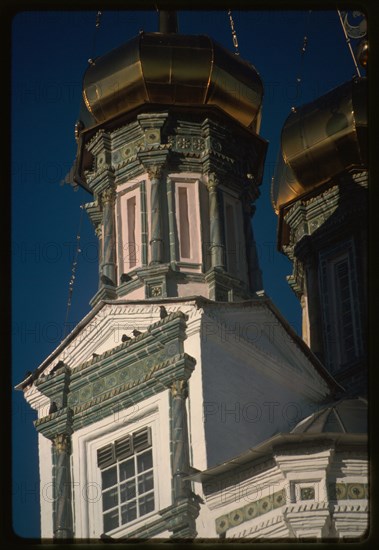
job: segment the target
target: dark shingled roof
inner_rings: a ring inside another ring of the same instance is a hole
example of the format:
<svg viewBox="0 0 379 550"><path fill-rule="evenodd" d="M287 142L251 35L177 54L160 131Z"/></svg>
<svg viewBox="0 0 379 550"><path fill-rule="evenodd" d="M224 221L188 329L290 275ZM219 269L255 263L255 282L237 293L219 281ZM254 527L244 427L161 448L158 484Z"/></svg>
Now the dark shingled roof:
<svg viewBox="0 0 379 550"><path fill-rule="evenodd" d="M290 433L292 434L309 433L367 433L367 401L362 398L350 398L348 399L343 399L320 410L312 414L298 423Z"/></svg>

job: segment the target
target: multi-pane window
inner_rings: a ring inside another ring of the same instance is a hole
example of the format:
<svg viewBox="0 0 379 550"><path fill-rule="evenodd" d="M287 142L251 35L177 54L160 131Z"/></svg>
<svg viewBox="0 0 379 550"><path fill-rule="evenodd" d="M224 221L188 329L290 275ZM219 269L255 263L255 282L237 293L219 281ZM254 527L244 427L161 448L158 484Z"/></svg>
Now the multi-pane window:
<svg viewBox="0 0 379 550"><path fill-rule="evenodd" d="M336 304L338 324L338 335L340 342L340 350L342 362L347 362L352 357L356 356L356 352L353 317L353 305L347 258L346 258L334 264L334 274L336 293Z"/></svg>
<svg viewBox="0 0 379 550"><path fill-rule="evenodd" d="M97 455L98 465L101 470L103 527L105 532L111 531L122 525L125 525L153 511L155 507L154 490L154 479L152 445L150 428L145 428L120 439L98 450Z"/></svg>
<svg viewBox="0 0 379 550"><path fill-rule="evenodd" d="M325 252L320 258L320 285L324 331L324 338L326 353L326 361L329 367L334 371L358 359L362 352L361 331L359 313L359 302L355 261L353 243L349 241L342 244Z"/></svg>

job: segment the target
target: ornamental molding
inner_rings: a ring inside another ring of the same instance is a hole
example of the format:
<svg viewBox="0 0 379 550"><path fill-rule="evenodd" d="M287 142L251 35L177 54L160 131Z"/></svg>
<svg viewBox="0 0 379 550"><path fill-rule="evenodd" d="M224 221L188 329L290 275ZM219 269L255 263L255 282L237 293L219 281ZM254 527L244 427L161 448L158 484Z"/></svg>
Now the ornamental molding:
<svg viewBox="0 0 379 550"><path fill-rule="evenodd" d="M303 513L313 513L317 511L327 511L329 515L329 501L317 502L314 501L310 502L302 502L294 504L288 505L283 509L283 516L289 516L293 515L297 516Z"/></svg>
<svg viewBox="0 0 379 550"><path fill-rule="evenodd" d="M263 491L279 484L283 481L283 476L277 467L273 457L263 462L246 467L240 472L231 471L217 477L216 481L209 481L203 482L203 490L207 503L211 509L216 509L235 502L238 497L248 495L253 482L254 482L253 489Z"/></svg>
<svg viewBox="0 0 379 550"><path fill-rule="evenodd" d="M321 538L329 534L331 522L331 516L329 508L329 503L327 501L316 503L315 502L308 504L303 503L293 506L287 506L283 511L283 515L290 529L294 534L295 538L312 537Z"/></svg>
<svg viewBox="0 0 379 550"><path fill-rule="evenodd" d="M61 401L64 408L38 420L35 424L38 430L48 437L56 422L61 423L65 413L73 415L72 424L75 429L91 423L112 413L116 405L126 406L139 401L174 384L174 391L184 391L186 384L184 380L190 377L196 360L183 352L183 341L186 337L186 315L179 311L170 314L163 319L149 325L145 332L71 369L65 366L38 380L38 386L41 392L58 400L55 394L64 393ZM112 308L116 314L118 308L115 304ZM60 434L62 429L55 432Z"/></svg>
<svg viewBox="0 0 379 550"><path fill-rule="evenodd" d="M356 514L367 513L369 508L369 506L367 502L366 503L354 504L351 503L347 504L338 504L334 505L333 510L333 514L335 518L337 514L351 514L349 513Z"/></svg>
<svg viewBox="0 0 379 550"><path fill-rule="evenodd" d="M363 482L354 482L344 483L339 482L335 483L328 483L328 496L329 500L334 501L348 500L349 501L358 500L362 500L362 499L367 501L368 497L368 484Z"/></svg>
<svg viewBox="0 0 379 550"><path fill-rule="evenodd" d="M228 513L221 516L217 517L215 521L216 531L219 535L225 533L229 529L250 520L254 519L282 506L286 504L286 490L284 489L262 498L254 502L252 502L234 509Z"/></svg>
<svg viewBox="0 0 379 550"><path fill-rule="evenodd" d="M185 354L180 354L165 362L153 366L146 375L126 384L116 386L111 390L72 408L68 408L38 420L35 423L36 429L46 437L50 438L62 430L57 428L57 422L60 418L65 421L70 413L70 424L73 432L112 415L117 411L125 409L158 393L166 390L172 380L176 378L189 378L195 366L195 359ZM65 432L70 428L66 425Z"/></svg>
<svg viewBox="0 0 379 550"><path fill-rule="evenodd" d="M257 538L261 537L268 538L268 537L273 538L279 537L284 538L289 538L290 534L288 527L281 513L280 514L269 518L259 523L255 522L252 526L246 528L242 531L232 533L228 535L228 539L235 539L239 538L244 539Z"/></svg>
<svg viewBox="0 0 379 550"><path fill-rule="evenodd" d="M95 171L85 173L87 183L91 185L95 193L99 194L105 188L109 185L113 184L115 176L113 167L105 162L101 167Z"/></svg>
<svg viewBox="0 0 379 550"><path fill-rule="evenodd" d="M200 153L204 151L205 147L205 139L201 137L188 135L179 135L169 135L167 140L172 149L179 152L183 152L185 151L189 152Z"/></svg>
<svg viewBox="0 0 379 550"><path fill-rule="evenodd" d="M90 153L94 155L98 155L101 151L105 150L110 151L111 149L111 145L112 141L111 136L105 129L101 128L95 134L86 144L85 147Z"/></svg>

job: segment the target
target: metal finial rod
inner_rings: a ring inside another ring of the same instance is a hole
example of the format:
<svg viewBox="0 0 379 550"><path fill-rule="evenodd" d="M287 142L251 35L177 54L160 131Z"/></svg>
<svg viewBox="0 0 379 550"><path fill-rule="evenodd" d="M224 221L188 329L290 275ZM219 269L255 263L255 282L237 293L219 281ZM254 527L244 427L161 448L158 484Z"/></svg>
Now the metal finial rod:
<svg viewBox="0 0 379 550"><path fill-rule="evenodd" d="M346 30L342 17L340 10L337 10L341 25L345 36L346 42L349 48L355 67L358 76L361 77L361 74L355 58L355 57L350 41L350 39L346 31Z"/></svg>
<svg viewBox="0 0 379 550"><path fill-rule="evenodd" d="M177 15L176 11L160 10L159 13L159 32L168 34L171 33L178 33L178 26Z"/></svg>

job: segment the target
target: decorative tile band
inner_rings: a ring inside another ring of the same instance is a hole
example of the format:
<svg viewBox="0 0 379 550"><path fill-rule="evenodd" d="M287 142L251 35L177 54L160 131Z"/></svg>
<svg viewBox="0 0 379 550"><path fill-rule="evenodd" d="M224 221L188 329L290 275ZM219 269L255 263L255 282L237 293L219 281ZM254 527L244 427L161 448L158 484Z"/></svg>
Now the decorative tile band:
<svg viewBox="0 0 379 550"><path fill-rule="evenodd" d="M244 522L263 515L274 509L278 508L286 504L286 490L282 489L281 491L276 492L272 495L270 495L232 511L219 517L215 520L216 526L216 532L219 534L226 532L230 528L238 525Z"/></svg>
<svg viewBox="0 0 379 550"><path fill-rule="evenodd" d="M218 534L224 533L229 529L251 519L261 516L272 510L280 507L286 504L286 489L282 490L232 511L219 517L215 520L216 526L216 530ZM368 484L362 483L333 483L328 485L328 494L329 500L347 500L368 499Z"/></svg>
<svg viewBox="0 0 379 550"><path fill-rule="evenodd" d="M344 500L367 499L368 497L368 484L364 483L334 483L328 485L328 492L329 500Z"/></svg>
<svg viewBox="0 0 379 550"><path fill-rule="evenodd" d="M162 351L152 355L125 367L102 378L100 378L93 382L89 380L87 384L81 389L70 393L68 397L68 405L71 407L84 403L120 385L131 383L143 377L150 371L152 367L165 361L169 358L167 350L163 349Z"/></svg>

